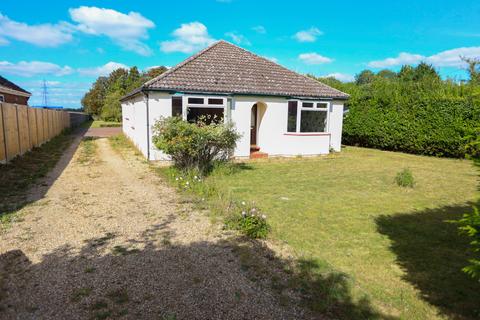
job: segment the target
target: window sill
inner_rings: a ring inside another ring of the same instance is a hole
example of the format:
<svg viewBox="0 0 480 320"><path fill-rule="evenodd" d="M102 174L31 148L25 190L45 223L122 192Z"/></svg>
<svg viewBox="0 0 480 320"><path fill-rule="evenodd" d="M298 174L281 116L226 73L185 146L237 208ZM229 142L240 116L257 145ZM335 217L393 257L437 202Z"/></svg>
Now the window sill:
<svg viewBox="0 0 480 320"><path fill-rule="evenodd" d="M332 134L327 132L317 133L299 133L287 132L289 133L284 133L284 135L291 136L329 136Z"/></svg>

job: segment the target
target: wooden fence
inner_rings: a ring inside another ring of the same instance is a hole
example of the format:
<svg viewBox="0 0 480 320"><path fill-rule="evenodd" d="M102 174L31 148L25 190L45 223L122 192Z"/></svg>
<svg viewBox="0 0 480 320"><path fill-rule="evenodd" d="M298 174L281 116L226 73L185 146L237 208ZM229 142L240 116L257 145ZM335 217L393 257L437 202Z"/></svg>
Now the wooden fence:
<svg viewBox="0 0 480 320"><path fill-rule="evenodd" d="M62 132L62 130L70 126L69 112L48 109L32 108L24 105L20 105L5 103L0 103L0 163L5 163L17 156L21 155L35 147L39 146Z"/></svg>

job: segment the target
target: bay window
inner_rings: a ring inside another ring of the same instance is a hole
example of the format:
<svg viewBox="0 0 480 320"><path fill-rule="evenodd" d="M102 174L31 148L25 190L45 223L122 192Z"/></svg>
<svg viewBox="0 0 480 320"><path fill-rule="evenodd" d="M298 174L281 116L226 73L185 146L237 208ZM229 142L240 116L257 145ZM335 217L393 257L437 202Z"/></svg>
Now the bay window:
<svg viewBox="0 0 480 320"><path fill-rule="evenodd" d="M323 133L328 131L328 120L329 102L321 102L303 101L293 100L288 102L288 115L287 132L296 133Z"/></svg>

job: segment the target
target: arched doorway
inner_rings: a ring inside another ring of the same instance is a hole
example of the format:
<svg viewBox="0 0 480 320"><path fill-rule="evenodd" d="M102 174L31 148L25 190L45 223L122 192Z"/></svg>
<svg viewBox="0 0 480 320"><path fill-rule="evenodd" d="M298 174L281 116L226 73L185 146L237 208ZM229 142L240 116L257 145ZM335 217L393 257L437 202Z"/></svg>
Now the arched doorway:
<svg viewBox="0 0 480 320"><path fill-rule="evenodd" d="M267 107L265 103L261 102L256 102L251 109L251 121L250 136L250 140L251 150L258 151L260 148L261 140L260 133L261 123Z"/></svg>

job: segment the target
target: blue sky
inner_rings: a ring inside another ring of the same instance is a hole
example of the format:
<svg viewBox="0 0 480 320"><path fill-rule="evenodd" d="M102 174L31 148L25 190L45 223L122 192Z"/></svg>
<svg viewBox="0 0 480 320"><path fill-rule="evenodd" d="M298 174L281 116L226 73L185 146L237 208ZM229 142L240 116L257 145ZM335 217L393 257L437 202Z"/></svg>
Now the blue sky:
<svg viewBox="0 0 480 320"><path fill-rule="evenodd" d="M197 51L219 39L225 39L301 73L310 73L320 76L332 74L345 81L353 78L356 73L366 68L377 70L384 68L396 70L403 64L416 64L420 61L426 61L434 65L444 77L466 78L465 67L458 56L480 57L480 1L463 0L459 1L428 0L422 1L262 1L258 0L150 1L22 1L2 0L0 7L0 74L17 83L33 93L30 105L41 103L41 79L48 81L50 91L49 104L79 107L81 97L98 75L106 74L117 66L138 66L141 70L160 65L173 66Z"/></svg>

